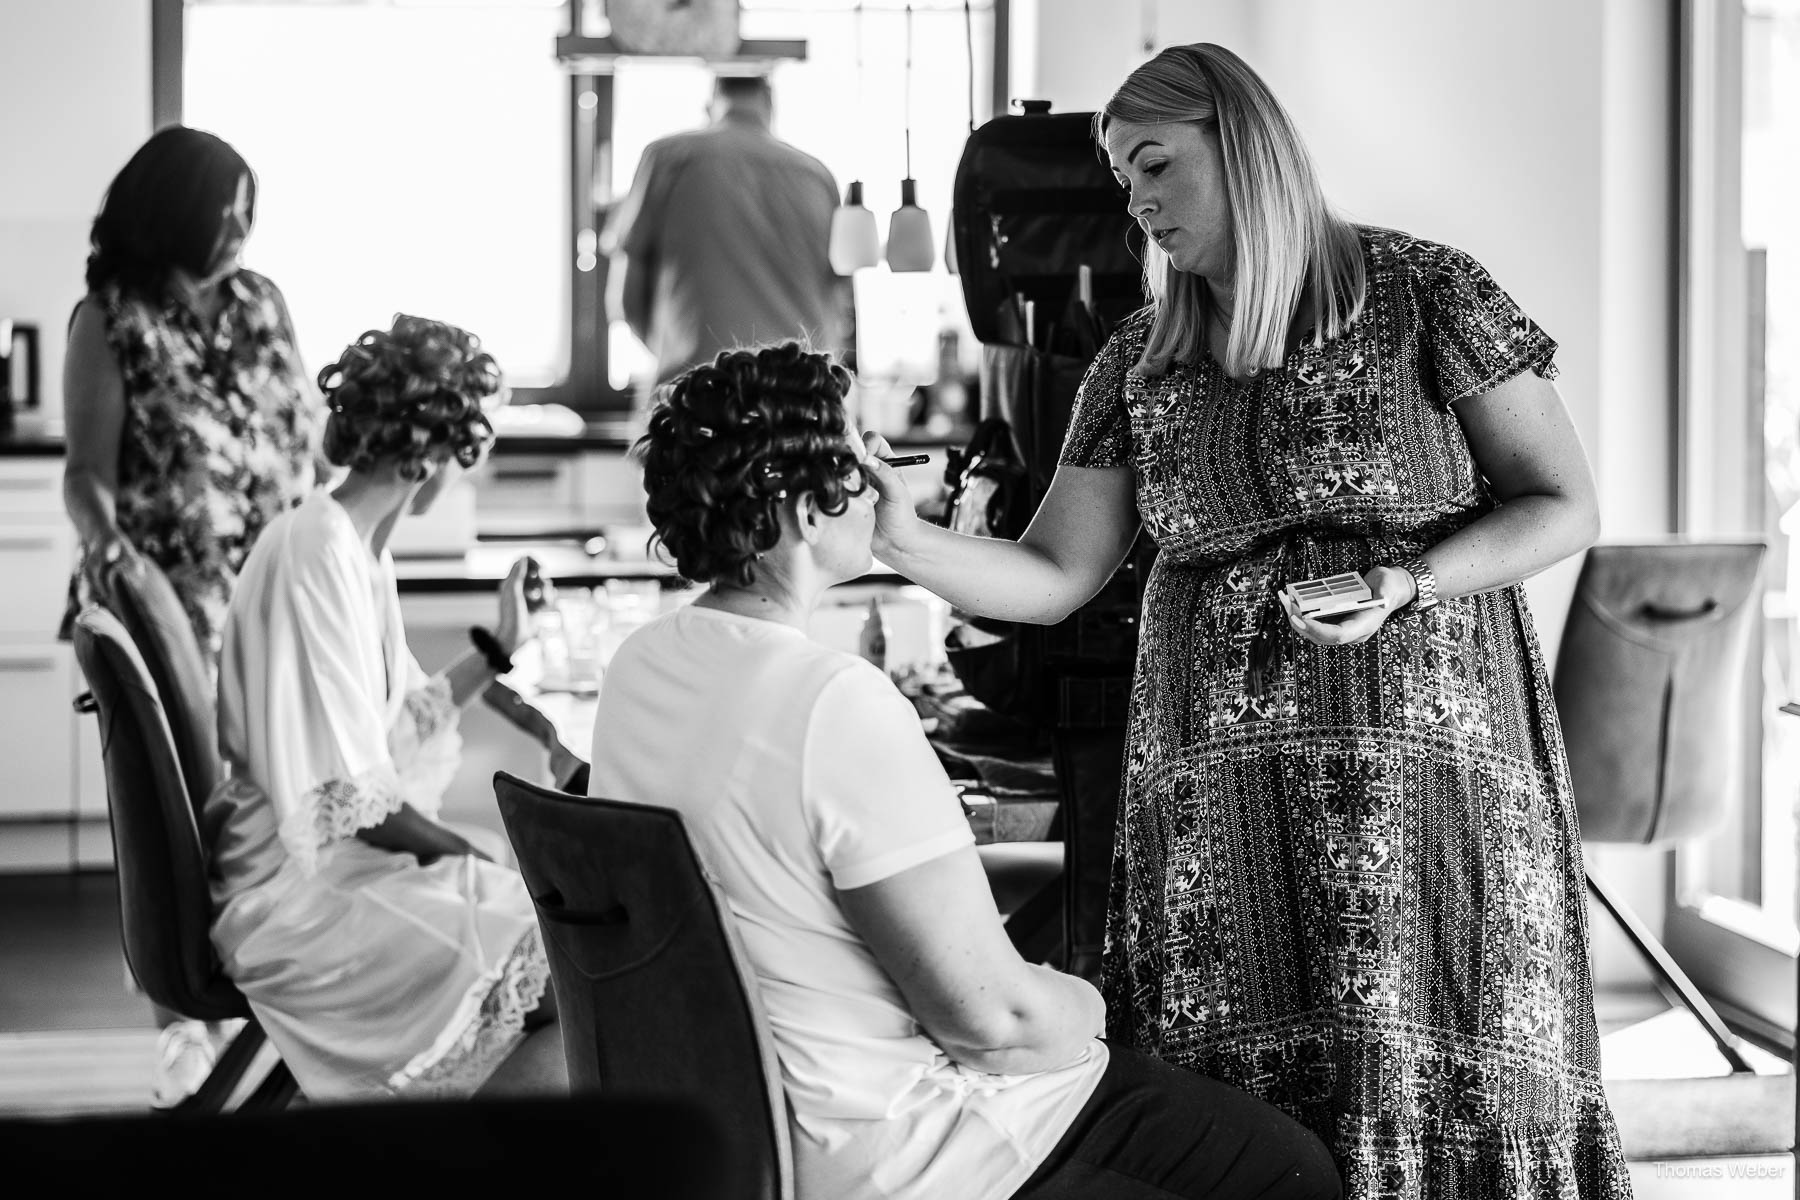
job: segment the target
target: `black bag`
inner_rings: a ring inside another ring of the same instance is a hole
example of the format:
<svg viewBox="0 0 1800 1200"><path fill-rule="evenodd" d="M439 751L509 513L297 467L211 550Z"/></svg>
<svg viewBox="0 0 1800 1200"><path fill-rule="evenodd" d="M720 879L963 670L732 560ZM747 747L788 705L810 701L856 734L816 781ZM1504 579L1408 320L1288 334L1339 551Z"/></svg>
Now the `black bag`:
<svg viewBox="0 0 1800 1200"><path fill-rule="evenodd" d="M962 289L974 336L986 346L1013 345L1091 359L1110 326L1142 305L1141 266L1131 241L1143 238L1126 212L1126 198L1091 142L1091 113L1049 114L1047 102L1027 101L1026 115L997 117L970 134L953 183L952 235ZM1089 268L1095 328L1082 329L1087 320L1073 312L1083 265ZM1037 318L1027 337L1025 303L1032 303Z"/></svg>
<svg viewBox="0 0 1800 1200"><path fill-rule="evenodd" d="M946 525L965 532L1013 539L1021 535L1050 485L1081 380L1111 326L1142 305L1141 268L1128 239L1136 229L1126 213L1124 195L1093 147L1089 113L1049 114L1045 103L1028 102L1026 115L995 118L970 134L953 188L952 236L972 331L983 344L979 390L984 418L966 451L952 453ZM1085 682L1065 687L1066 678L1128 680L1135 660L1136 623L1147 545L1094 600L1058 626L1047 628L971 619L953 628L946 652L965 689L991 708L1041 726L1124 722L1123 710ZM1003 433L1011 442L1009 455L998 448ZM1116 696L1117 683L1102 689Z"/></svg>
<svg viewBox="0 0 1800 1200"><path fill-rule="evenodd" d="M1092 145L1090 113L1051 115L1033 101L1024 116L995 118L969 136L953 189L952 237L973 333L983 343L980 386L983 422L967 455L957 456L948 521L972 526L979 508L990 536L1019 537L1051 483L1080 381L1113 325L1142 305L1141 268L1131 240L1142 236L1126 214L1125 197ZM1062 623L1049 627L973 621L953 629L946 652L965 689L988 705L1050 732L1062 805L1060 823L1065 845L1064 968L1087 978L1097 977L1143 581L1156 548L1145 537L1101 593ZM1001 469L996 443L1002 428L1011 436L1013 466ZM979 646L958 642L979 635Z"/></svg>

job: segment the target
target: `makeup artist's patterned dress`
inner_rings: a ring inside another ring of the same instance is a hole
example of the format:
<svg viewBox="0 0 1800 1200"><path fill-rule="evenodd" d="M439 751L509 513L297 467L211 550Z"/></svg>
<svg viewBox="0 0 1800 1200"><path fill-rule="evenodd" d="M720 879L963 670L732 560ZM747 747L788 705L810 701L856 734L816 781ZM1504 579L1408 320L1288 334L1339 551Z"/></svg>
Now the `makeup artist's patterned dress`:
<svg viewBox="0 0 1800 1200"><path fill-rule="evenodd" d="M1624 1199L1631 1187L1599 1075L1580 849L1560 728L1523 590L1517 585L1398 614L1367 644L1317 647L1292 635L1271 597L1272 584L1404 561L1495 507L1449 405L1528 370L1553 377L1555 345L1468 255L1391 231L1364 229L1368 305L1350 331L1245 384L1230 379L1209 355L1156 379L1130 378L1149 325L1148 309L1122 324L1085 379L1061 460L1070 466L1131 466L1139 511L1160 550L1147 585L1113 873L1103 974L1110 1037L1268 1098L1310 1126L1335 1150L1349 1197ZM1257 637L1275 639L1264 687L1250 683Z"/></svg>
<svg viewBox="0 0 1800 1200"><path fill-rule="evenodd" d="M107 340L123 377L125 412L117 469L116 514L119 527L135 548L167 574L189 617L209 670L215 669L223 624L238 573L257 535L274 517L298 503L312 485L323 410L317 391L303 372L284 299L271 280L242 269L224 284L224 303L209 323L175 301L157 304L124 296L111 286L90 297L103 311ZM72 586L69 617L77 607Z"/></svg>

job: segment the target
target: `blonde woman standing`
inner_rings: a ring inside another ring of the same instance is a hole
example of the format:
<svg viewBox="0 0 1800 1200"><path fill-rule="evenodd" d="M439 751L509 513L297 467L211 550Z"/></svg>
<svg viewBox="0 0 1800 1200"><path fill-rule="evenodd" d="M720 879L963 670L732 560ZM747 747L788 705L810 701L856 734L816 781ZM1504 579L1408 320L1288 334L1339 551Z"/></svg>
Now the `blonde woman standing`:
<svg viewBox="0 0 1800 1200"><path fill-rule="evenodd" d="M1551 689L1520 581L1589 545L1597 533L1596 493L1578 438L1553 384L1555 344L1468 254L1395 231L1349 224L1328 207L1296 130L1262 81L1230 51L1206 44L1168 49L1132 74L1096 118L1095 137L1145 235L1149 305L1120 326L1085 378L1051 490L1018 544L964 538L917 521L892 470L879 466L878 557L968 611L1013 620L1056 622L1096 593L1143 527L1161 550L1146 589L1102 976L1111 1039L1241 1087L1290 1111L1333 1149L1350 1197L1627 1198L1630 1182L1599 1078L1579 840ZM1345 572L1360 574L1385 605L1333 620L1306 619L1280 597L1284 583Z"/></svg>

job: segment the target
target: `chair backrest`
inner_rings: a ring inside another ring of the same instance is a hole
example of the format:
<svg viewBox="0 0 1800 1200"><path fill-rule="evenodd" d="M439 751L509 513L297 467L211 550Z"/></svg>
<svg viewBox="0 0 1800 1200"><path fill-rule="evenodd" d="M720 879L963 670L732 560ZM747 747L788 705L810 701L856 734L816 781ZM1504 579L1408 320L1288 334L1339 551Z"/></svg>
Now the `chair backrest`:
<svg viewBox="0 0 1800 1200"><path fill-rule="evenodd" d="M1746 718L1746 668L1751 629L1760 611L1756 582L1765 547L1760 541L1598 546L1589 551L1579 576L1560 648L1554 687L1569 763L1581 834L1585 841L1649 843L1699 836L1725 817L1729 780L1741 777L1742 723Z"/></svg>
<svg viewBox="0 0 1800 1200"><path fill-rule="evenodd" d="M724 898L701 868L679 814L672 810L562 794L501 772L494 777L498 804L537 912L551 968L571 1082L577 1091L600 1088L673 1096L702 1103L723 1125L746 1198L792 1197L792 1170L785 1095L758 988Z"/></svg>
<svg viewBox="0 0 1800 1200"><path fill-rule="evenodd" d="M249 1015L243 997L223 974L210 940L211 908L204 852L170 728L148 668L119 619L103 608L90 604L77 616L73 629L74 649L93 696L100 724L111 827L120 891L122 937L127 959L144 992L155 1002L193 1019L214 1020Z"/></svg>
<svg viewBox="0 0 1800 1200"><path fill-rule="evenodd" d="M120 620L143 659L164 708L194 813L199 813L222 773L217 738L215 689L189 617L162 569L136 554L112 566L105 575L103 604Z"/></svg>

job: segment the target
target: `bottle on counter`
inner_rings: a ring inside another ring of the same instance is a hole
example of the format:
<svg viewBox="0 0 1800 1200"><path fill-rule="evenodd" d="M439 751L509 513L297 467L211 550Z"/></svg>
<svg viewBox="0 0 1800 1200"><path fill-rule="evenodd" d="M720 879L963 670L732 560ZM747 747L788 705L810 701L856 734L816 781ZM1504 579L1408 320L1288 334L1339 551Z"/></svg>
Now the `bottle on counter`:
<svg viewBox="0 0 1800 1200"><path fill-rule="evenodd" d="M888 633L885 616L878 598L870 597L859 641L859 654L882 671L887 671L887 649Z"/></svg>

